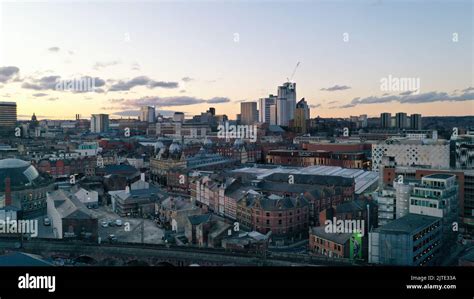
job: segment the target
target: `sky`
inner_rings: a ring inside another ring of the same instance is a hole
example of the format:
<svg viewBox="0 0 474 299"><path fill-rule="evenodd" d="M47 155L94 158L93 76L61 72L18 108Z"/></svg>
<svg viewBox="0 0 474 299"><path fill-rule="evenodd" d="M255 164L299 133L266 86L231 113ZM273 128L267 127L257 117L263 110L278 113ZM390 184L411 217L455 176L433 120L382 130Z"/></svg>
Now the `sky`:
<svg viewBox="0 0 474 299"><path fill-rule="evenodd" d="M427 115L474 115L474 1L388 1L384 0L336 1L243 1L86 1L0 2L0 101L17 101L19 118L30 118L34 112L39 118L72 119L76 113L87 119L93 113L109 113L113 118L134 116L141 105L151 105L166 115L179 110L190 116L206 111L210 107L215 107L217 114L227 114L232 120L239 113L241 101L255 101L270 94L276 94L278 86L289 80L298 61L298 67L291 81L296 82L297 98L305 98L311 108L311 117L346 117L363 114L377 116L383 112L403 112ZM90 90L58 90L58 82L93 79L95 87ZM420 85L382 87L382 80L392 81L412 79Z"/></svg>

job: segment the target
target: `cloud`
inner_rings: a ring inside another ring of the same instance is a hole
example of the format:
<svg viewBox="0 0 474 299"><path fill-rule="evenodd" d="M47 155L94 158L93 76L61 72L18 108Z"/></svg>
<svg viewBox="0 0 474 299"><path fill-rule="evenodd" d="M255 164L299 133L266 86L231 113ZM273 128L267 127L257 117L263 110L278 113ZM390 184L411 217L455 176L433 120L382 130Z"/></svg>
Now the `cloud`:
<svg viewBox="0 0 474 299"><path fill-rule="evenodd" d="M181 80L184 82L189 82L195 80L193 78L189 77L183 77Z"/></svg>
<svg viewBox="0 0 474 299"><path fill-rule="evenodd" d="M403 92L398 95L404 96L409 95L410 95L416 92L417 91L412 91L408 90L408 91Z"/></svg>
<svg viewBox="0 0 474 299"><path fill-rule="evenodd" d="M436 102L457 102L474 100L474 92L465 92L461 95L451 94L451 95L445 92L440 92L435 91L419 94L413 94L401 95L407 93L403 93L399 95L387 96L372 96L364 98L354 98L350 103L334 108L349 108L354 107L358 105L369 104L378 104L382 103L395 102L411 104L429 103ZM464 90L470 90L468 88Z"/></svg>
<svg viewBox="0 0 474 299"><path fill-rule="evenodd" d="M137 110L122 110L124 111L119 111L111 113L113 115L127 117L136 117L140 115L140 112ZM169 117L174 115L175 111L167 110L155 110L156 114L160 114L166 117Z"/></svg>
<svg viewBox="0 0 474 299"><path fill-rule="evenodd" d="M136 62L134 62L131 66L131 70L138 71L141 69L140 65Z"/></svg>
<svg viewBox="0 0 474 299"><path fill-rule="evenodd" d="M136 110L126 110L124 111L120 111L111 113L114 115L121 116L131 116L135 117L140 115L140 111Z"/></svg>
<svg viewBox="0 0 474 299"><path fill-rule="evenodd" d="M15 66L9 66L5 67L0 67L0 83L6 83L6 82L16 78L18 76L19 72L19 68Z"/></svg>
<svg viewBox="0 0 474 299"><path fill-rule="evenodd" d="M96 62L93 67L93 69L98 70L111 66L117 65L120 64L120 61L116 60L115 61L103 62Z"/></svg>
<svg viewBox="0 0 474 299"><path fill-rule="evenodd" d="M331 101L326 104L334 104L339 102L337 101Z"/></svg>
<svg viewBox="0 0 474 299"><path fill-rule="evenodd" d="M461 91L464 92L469 92L474 91L474 87L469 87L463 90Z"/></svg>
<svg viewBox="0 0 474 299"><path fill-rule="evenodd" d="M21 87L25 89L30 89L39 91L42 90L51 90L67 92L80 93L92 92L103 93L104 91L101 87L105 86L106 81L98 77L84 76L78 78L70 79L66 79L62 80L61 76L55 75L49 76L44 76L40 78L34 78L30 77L27 82L24 82Z"/></svg>
<svg viewBox="0 0 474 299"><path fill-rule="evenodd" d="M149 88L161 87L162 88L178 88L178 82L173 82L155 81L151 79L146 76L139 76L127 81L119 81L115 83L110 87L108 91L128 91L133 88L137 86L145 86Z"/></svg>
<svg viewBox="0 0 474 299"><path fill-rule="evenodd" d="M187 90L181 90L178 92L183 93L187 92L185 91Z"/></svg>
<svg viewBox="0 0 474 299"><path fill-rule="evenodd" d="M340 85L334 85L334 86L327 88L322 88L319 90L324 91L338 91L350 89L351 87L344 85L338 86Z"/></svg>
<svg viewBox="0 0 474 299"><path fill-rule="evenodd" d="M206 103L212 104L229 102L230 99L223 97L216 97L209 99L203 99L194 97L184 96L173 96L171 97L144 97L137 99L110 99L109 102L114 103L119 103L123 107L130 107L153 106L159 107L178 106L185 106Z"/></svg>
<svg viewBox="0 0 474 299"><path fill-rule="evenodd" d="M61 77L56 75L52 75L50 76L45 76L38 79L36 79L32 78L30 82L25 82L22 84L22 88L28 89L39 90L46 90L50 89L51 90L55 90L56 85L59 81Z"/></svg>
<svg viewBox="0 0 474 299"><path fill-rule="evenodd" d="M315 108L321 107L321 104L316 104L314 105L309 105L309 107L314 109Z"/></svg>
<svg viewBox="0 0 474 299"><path fill-rule="evenodd" d="M44 93L36 93L32 95L35 97L41 97L48 96L48 94Z"/></svg>
<svg viewBox="0 0 474 299"><path fill-rule="evenodd" d="M53 47L48 48L48 51L53 52L59 52L60 50L60 48L55 46Z"/></svg>
<svg viewBox="0 0 474 299"><path fill-rule="evenodd" d="M60 99L57 97L52 98L54 97L52 97L47 99L49 101L55 101Z"/></svg>
<svg viewBox="0 0 474 299"><path fill-rule="evenodd" d="M207 103L211 104L224 103L230 102L230 99L225 97L216 97L212 98L208 100L207 99Z"/></svg>

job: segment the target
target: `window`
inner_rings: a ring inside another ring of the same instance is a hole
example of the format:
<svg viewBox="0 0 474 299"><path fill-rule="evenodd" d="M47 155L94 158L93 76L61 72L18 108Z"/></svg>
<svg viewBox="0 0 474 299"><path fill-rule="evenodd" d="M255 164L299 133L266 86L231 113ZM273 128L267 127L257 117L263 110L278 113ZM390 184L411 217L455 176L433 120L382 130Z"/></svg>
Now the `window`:
<svg viewBox="0 0 474 299"><path fill-rule="evenodd" d="M280 220L282 219L278 220L278 224L281 225L282 224L282 220Z"/></svg>

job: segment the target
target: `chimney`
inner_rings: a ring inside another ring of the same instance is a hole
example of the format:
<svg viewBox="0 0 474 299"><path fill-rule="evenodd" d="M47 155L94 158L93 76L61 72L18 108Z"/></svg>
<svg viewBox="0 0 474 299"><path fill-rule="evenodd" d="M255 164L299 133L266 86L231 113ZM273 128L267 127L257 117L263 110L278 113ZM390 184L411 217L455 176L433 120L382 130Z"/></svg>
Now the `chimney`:
<svg viewBox="0 0 474 299"><path fill-rule="evenodd" d="M127 185L125 191L126 193L130 193L130 186Z"/></svg>
<svg viewBox="0 0 474 299"><path fill-rule="evenodd" d="M144 181L145 183L145 173L141 173L141 178L140 176L141 181Z"/></svg>
<svg viewBox="0 0 474 299"><path fill-rule="evenodd" d="M11 188L11 181L10 177L7 177L5 180L5 207L8 206L12 205Z"/></svg>

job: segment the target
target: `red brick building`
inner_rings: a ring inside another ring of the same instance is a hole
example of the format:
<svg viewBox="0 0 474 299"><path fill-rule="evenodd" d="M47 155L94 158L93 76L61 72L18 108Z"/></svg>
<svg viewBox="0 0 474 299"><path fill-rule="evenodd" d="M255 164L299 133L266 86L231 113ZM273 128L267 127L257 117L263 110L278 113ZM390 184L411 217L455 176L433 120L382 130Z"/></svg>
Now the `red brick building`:
<svg viewBox="0 0 474 299"><path fill-rule="evenodd" d="M257 231L263 234L266 234L271 231L272 233L272 240L275 242L286 242L286 241L305 238L307 234L309 225L309 205L307 201L304 197L282 197L275 195L265 196L258 194L249 193L237 203L237 221L243 226L249 229Z"/></svg>

